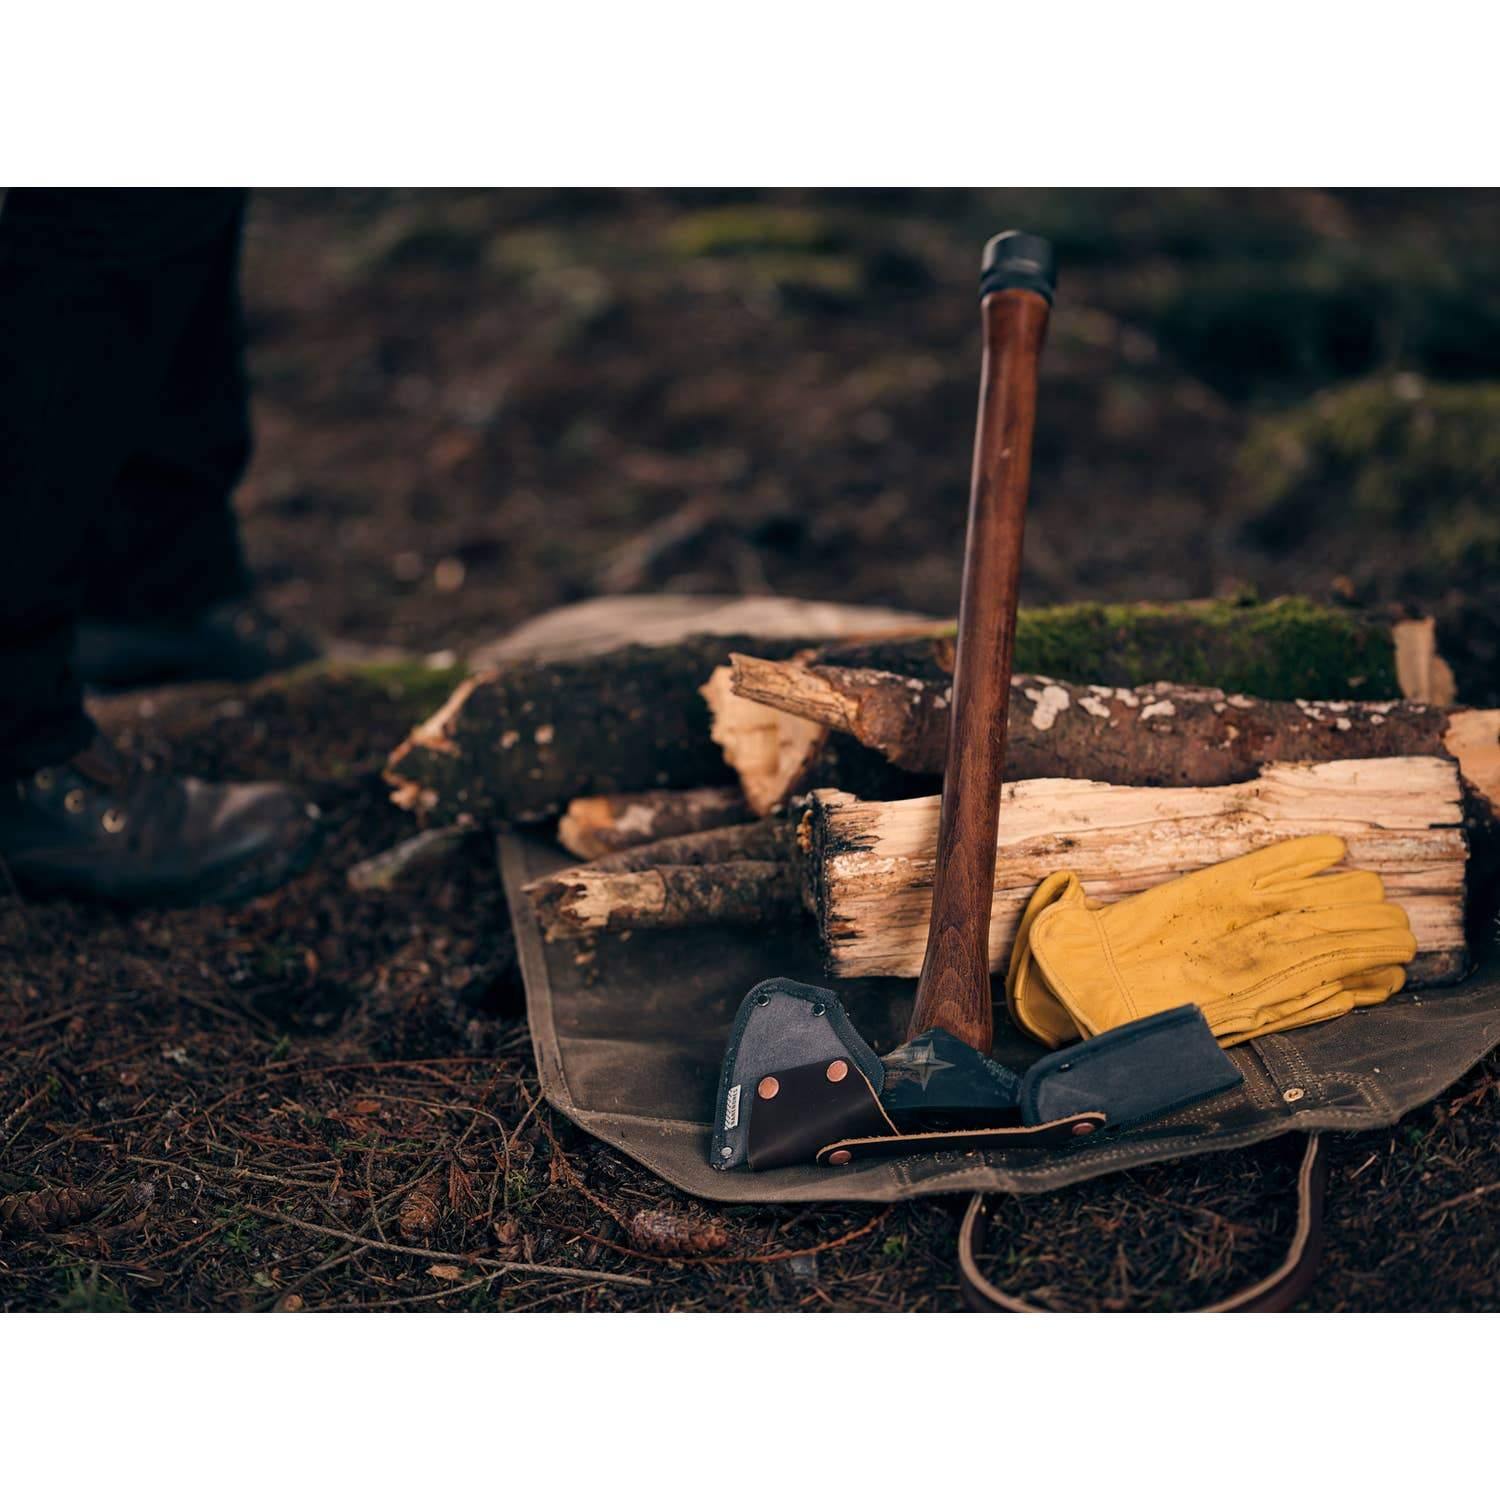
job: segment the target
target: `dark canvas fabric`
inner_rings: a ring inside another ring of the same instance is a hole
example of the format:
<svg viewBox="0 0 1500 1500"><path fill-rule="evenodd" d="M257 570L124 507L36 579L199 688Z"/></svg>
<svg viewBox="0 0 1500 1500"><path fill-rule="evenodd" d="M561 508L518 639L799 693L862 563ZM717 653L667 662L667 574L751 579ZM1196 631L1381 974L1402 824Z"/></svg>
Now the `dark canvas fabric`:
<svg viewBox="0 0 1500 1500"><path fill-rule="evenodd" d="M1078 1148L1058 1151L950 1152L835 1171L810 1165L765 1172L715 1172L707 1158L719 1065L736 1007L752 984L775 975L822 983L821 963L807 933L718 929L599 937L590 963L578 964L576 944L545 945L521 886L569 861L547 841L508 835L501 838L501 860L526 982L529 1016L543 1090L549 1102L591 1133L615 1145L679 1188L712 1200L751 1202L830 1200L890 1201L924 1194L985 1191L1040 1192L1151 1161L1237 1148L1293 1131L1355 1131L1386 1126L1436 1095L1500 1043L1500 962L1491 959L1463 985L1410 993L1338 1020L1242 1044L1228 1051L1246 1086L1176 1114ZM913 994L911 980L833 981L853 1020L880 1052L900 1041ZM1041 1053L1002 1024L995 1054L1021 1069Z"/></svg>

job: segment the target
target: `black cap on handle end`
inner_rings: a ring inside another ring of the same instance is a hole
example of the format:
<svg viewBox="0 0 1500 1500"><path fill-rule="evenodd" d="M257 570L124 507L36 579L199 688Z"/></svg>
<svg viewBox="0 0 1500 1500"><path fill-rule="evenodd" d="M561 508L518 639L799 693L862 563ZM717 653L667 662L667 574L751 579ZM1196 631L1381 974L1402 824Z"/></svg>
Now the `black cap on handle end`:
<svg viewBox="0 0 1500 1500"><path fill-rule="evenodd" d="M1010 289L1026 289L1042 295L1049 303L1053 300L1056 283L1056 256L1049 240L1022 231L1012 230L997 235L987 242L983 253L980 286L981 298L993 292Z"/></svg>

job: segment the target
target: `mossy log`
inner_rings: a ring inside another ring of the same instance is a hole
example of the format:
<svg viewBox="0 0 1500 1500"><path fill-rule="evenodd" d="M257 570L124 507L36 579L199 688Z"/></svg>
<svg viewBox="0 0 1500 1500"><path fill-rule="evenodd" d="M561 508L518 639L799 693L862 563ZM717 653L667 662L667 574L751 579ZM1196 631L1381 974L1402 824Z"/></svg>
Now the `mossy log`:
<svg viewBox="0 0 1500 1500"><path fill-rule="evenodd" d="M645 790L732 784L733 776L711 739L708 712L698 688L732 650L785 649L787 642L740 636L697 636L660 647L633 646L572 660L514 663L475 674L461 683L438 711L414 729L389 758L385 773L397 804L447 823L465 814L482 822L531 823L554 817L575 797Z"/></svg>
<svg viewBox="0 0 1500 1500"><path fill-rule="evenodd" d="M1379 615L1314 602L1301 596L1261 602L1223 600L1122 604L1077 603L1022 611L1018 620L1014 660L1015 671L1123 687L1153 681L1208 685L1265 698L1387 698L1400 696L1390 622Z"/></svg>
<svg viewBox="0 0 1500 1500"><path fill-rule="evenodd" d="M1500 806L1500 711L1450 709L1395 699L1373 703L1351 699L1271 701L1219 689L1158 684L1133 688L1073 684L1023 673L1012 679L1006 771L1010 779L1065 775L1132 786L1215 786L1246 780L1271 761L1323 761L1421 755L1452 756L1492 815ZM948 726L952 655L949 641L926 640L880 643L775 661L734 655L731 679L734 697L849 735L911 773L937 773L943 766Z"/></svg>
<svg viewBox="0 0 1500 1500"><path fill-rule="evenodd" d="M709 737L709 713L699 691L733 651L770 659L828 643L829 636L792 636L720 635L692 637L657 646L631 646L570 660L506 662L467 679L390 757L386 773L399 804L448 822L466 813L481 821L528 823L555 817L576 796L728 784L735 778ZM1072 605L1021 611L1016 652L1017 669L1121 686L1145 680L1209 681L1232 690L1291 697L1395 696L1397 688L1389 624L1354 612L1291 598L1263 604ZM873 757L845 764L846 747L838 747L836 783L869 795L894 796L915 790L879 782L885 773ZM918 638L917 649L940 654L951 649L951 624ZM831 775L810 763L804 786Z"/></svg>

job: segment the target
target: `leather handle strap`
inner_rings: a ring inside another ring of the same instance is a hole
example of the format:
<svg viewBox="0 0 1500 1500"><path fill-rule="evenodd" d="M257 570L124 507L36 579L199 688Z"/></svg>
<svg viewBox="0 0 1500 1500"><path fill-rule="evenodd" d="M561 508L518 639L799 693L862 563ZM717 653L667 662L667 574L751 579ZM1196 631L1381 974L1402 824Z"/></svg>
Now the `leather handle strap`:
<svg viewBox="0 0 1500 1500"><path fill-rule="evenodd" d="M1303 1296L1314 1280L1322 1248L1322 1229L1328 1164L1319 1135L1309 1132L1297 1180L1298 1213L1296 1226L1284 1261L1267 1276L1235 1294L1197 1310L1204 1312L1285 1312ZM1044 1308L1001 1290L981 1272L978 1265L989 1231L988 1197L981 1192L971 1198L960 1229L958 1248L959 1275L964 1299L971 1310L987 1312L1046 1312Z"/></svg>

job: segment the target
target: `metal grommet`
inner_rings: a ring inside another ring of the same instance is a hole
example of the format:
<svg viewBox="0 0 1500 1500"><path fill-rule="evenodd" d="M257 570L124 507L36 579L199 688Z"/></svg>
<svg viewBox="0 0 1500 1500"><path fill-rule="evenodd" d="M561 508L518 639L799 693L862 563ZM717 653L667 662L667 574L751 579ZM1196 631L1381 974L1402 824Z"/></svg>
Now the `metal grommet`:
<svg viewBox="0 0 1500 1500"><path fill-rule="evenodd" d="M769 1100L775 1097L779 1090L779 1081L774 1075L768 1075L761 1079L757 1087L757 1095L764 1100Z"/></svg>
<svg viewBox="0 0 1500 1500"><path fill-rule="evenodd" d="M771 1002L772 995L768 992L757 997L756 1004L759 1007L768 1006Z"/></svg>
<svg viewBox="0 0 1500 1500"><path fill-rule="evenodd" d="M826 1014L827 1007L825 1003L820 1001L813 1004L811 1010L812 1015L816 1017L820 1017Z"/></svg>
<svg viewBox="0 0 1500 1500"><path fill-rule="evenodd" d="M117 808L111 808L106 810L101 819L102 826L107 833L114 834L122 830L126 823L126 814Z"/></svg>
<svg viewBox="0 0 1500 1500"><path fill-rule="evenodd" d="M1302 1099L1305 1095L1305 1091L1297 1087L1292 1087L1283 1091L1282 1096L1284 1102L1290 1103L1294 1103Z"/></svg>
<svg viewBox="0 0 1500 1500"><path fill-rule="evenodd" d="M727 1159L733 1155L733 1147L729 1146L725 1146L720 1149L721 1159Z"/></svg>
<svg viewBox="0 0 1500 1500"><path fill-rule="evenodd" d="M827 1159L829 1165L836 1166L842 1166L848 1164L851 1159L851 1152L843 1147L830 1153Z"/></svg>
<svg viewBox="0 0 1500 1500"><path fill-rule="evenodd" d="M1079 1121L1072 1126L1070 1133L1074 1136L1085 1136L1093 1133L1095 1129L1094 1123L1087 1121Z"/></svg>
<svg viewBox="0 0 1500 1500"><path fill-rule="evenodd" d="M76 814L84 811L87 800L86 795L82 789L76 787L69 790L64 799L64 806L68 812Z"/></svg>
<svg viewBox="0 0 1500 1500"><path fill-rule="evenodd" d="M827 1066L826 1075L828 1081L835 1083L842 1082L849 1074L849 1065L844 1059L836 1059Z"/></svg>
<svg viewBox="0 0 1500 1500"><path fill-rule="evenodd" d="M46 791L51 790L54 784L54 771L44 768L34 773L33 780L34 784L39 790Z"/></svg>

